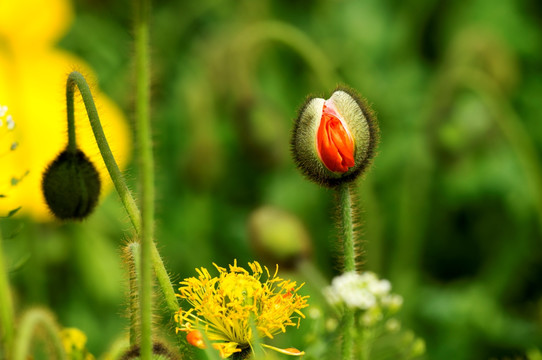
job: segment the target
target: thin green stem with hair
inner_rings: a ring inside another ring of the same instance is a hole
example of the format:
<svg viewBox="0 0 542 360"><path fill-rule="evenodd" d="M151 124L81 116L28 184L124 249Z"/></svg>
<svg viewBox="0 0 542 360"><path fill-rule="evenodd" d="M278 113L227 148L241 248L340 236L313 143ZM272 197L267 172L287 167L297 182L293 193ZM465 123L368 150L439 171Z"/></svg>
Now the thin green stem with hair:
<svg viewBox="0 0 542 360"><path fill-rule="evenodd" d="M56 355L54 358L61 360L65 360L66 356L59 334L59 330L53 317L49 312L43 309L33 309L26 312L21 319L18 328L18 334L15 343L13 360L24 360L28 359L29 351L31 348L34 335L38 329L42 329L48 337Z"/></svg>
<svg viewBox="0 0 542 360"><path fill-rule="evenodd" d="M79 90L86 108L90 124L94 134L96 142L109 174L124 207L127 212L135 231L138 236L140 236L142 227L141 222L141 215L138 207L127 185L111 151L103 130L90 89L83 75L77 72L72 72L68 78L66 89L68 116L67 114L68 128L68 147L73 146L72 150L77 148L75 132L74 103L74 92L76 85ZM152 246L152 261L155 272L169 309L173 315L178 310L178 303L169 277L157 248L153 241Z"/></svg>
<svg viewBox="0 0 542 360"><path fill-rule="evenodd" d="M74 95L75 85L78 88L84 103L92 130L94 134L96 142L104 162L117 191L135 229L138 233L141 226L141 220L138 208L124 180L121 172L115 160L104 133L96 107L88 84L82 74L75 71L69 74L66 87L67 112L68 134L68 150L73 152L77 149L75 129L74 106Z"/></svg>
<svg viewBox="0 0 542 360"><path fill-rule="evenodd" d="M354 238L353 212L352 189L350 183L343 183L337 189L339 202L341 238L343 243L344 251L344 272L349 272L356 271L356 260L357 256ZM342 356L342 360L350 360L353 358L354 342L354 312L346 306L343 316L343 325L342 329L343 333Z"/></svg>
<svg viewBox="0 0 542 360"><path fill-rule="evenodd" d="M129 294L129 305L130 327L129 331L130 345L133 346L137 344L137 340L140 336L139 311L138 286L137 286L140 281L140 244L137 242L131 242L125 246L125 260L128 264L129 272L130 293Z"/></svg>
<svg viewBox="0 0 542 360"><path fill-rule="evenodd" d="M0 344L0 350L3 350L7 360L11 352L14 333L14 314L13 305L9 283L9 279L7 271L7 266L4 260L2 242L2 234L0 228L0 302L3 304L0 307L0 339L2 340Z"/></svg>
<svg viewBox="0 0 542 360"><path fill-rule="evenodd" d="M150 117L150 66L149 43L149 22L151 7L150 0L139 0L135 2L135 20L134 24L136 68L136 126L137 142L139 146L138 157L140 167L142 222L140 239L141 243L141 282L140 286L141 338L140 358L144 360L150 360L152 349L152 289L151 268L154 226L154 166L152 148Z"/></svg>
<svg viewBox="0 0 542 360"><path fill-rule="evenodd" d="M344 272L356 271L356 260L357 256L354 238L353 211L353 204L351 191L352 191L350 183L344 183L339 186L338 190L339 202L341 238L343 242L344 250Z"/></svg>

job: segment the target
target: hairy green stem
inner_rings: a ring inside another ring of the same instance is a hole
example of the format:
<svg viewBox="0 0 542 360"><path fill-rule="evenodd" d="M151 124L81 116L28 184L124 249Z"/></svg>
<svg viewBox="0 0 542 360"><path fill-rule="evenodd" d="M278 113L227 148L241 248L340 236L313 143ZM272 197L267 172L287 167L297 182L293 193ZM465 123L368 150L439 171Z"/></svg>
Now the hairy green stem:
<svg viewBox="0 0 542 360"><path fill-rule="evenodd" d="M343 316L343 326L342 330L343 334L342 353L342 360L354 360L354 334L355 324L354 311L346 306Z"/></svg>
<svg viewBox="0 0 542 360"><path fill-rule="evenodd" d="M140 244L136 242L127 243L125 250L125 259L128 264L130 280L129 281L130 286L129 301L130 331L129 329L130 346L135 346L140 335L139 312L138 284L140 283Z"/></svg>
<svg viewBox="0 0 542 360"><path fill-rule="evenodd" d="M116 190L138 236L140 236L142 231L141 216L139 209L124 179L112 153L102 128L101 123L88 84L82 75L77 72L72 72L68 77L66 94L67 96L68 120L68 136L69 134L68 146L76 146L75 133L75 123L73 107L74 99L74 88L77 86L81 94L96 141L102 157ZM152 260L154 269L169 309L172 314L178 311L178 303L168 274L158 251L153 241L152 245Z"/></svg>
<svg viewBox="0 0 542 360"><path fill-rule="evenodd" d="M351 191L351 185L347 183L345 184L341 184L338 189L339 202L341 238L343 242L344 250L344 272L356 271L356 257L357 257L354 239L353 212L353 205Z"/></svg>
<svg viewBox="0 0 542 360"><path fill-rule="evenodd" d="M352 191L350 182L341 185L337 188L339 201L341 239L344 247L344 272L349 272L356 271L356 256L357 258L354 236L353 213ZM342 360L350 360L353 358L354 338L354 314L353 310L346 308L343 315L343 333L342 356Z"/></svg>
<svg viewBox="0 0 542 360"><path fill-rule="evenodd" d="M20 320L18 335L16 339L13 360L25 360L29 358L29 351L31 347L33 337L38 328L42 329L49 338L51 344L56 355L55 359L63 360L67 358L60 338L58 329L53 317L48 311L41 309L33 309L26 312Z"/></svg>
<svg viewBox="0 0 542 360"><path fill-rule="evenodd" d="M144 360L150 360L152 351L152 331L151 327L152 315L152 286L151 269L154 223L154 176L150 118L150 67L149 44L149 22L151 7L150 0L139 0L135 3L135 20L134 24L136 69L136 124L137 142L139 146L138 157L140 169L142 222L141 231L141 276L140 299L141 325L141 349L140 358Z"/></svg>
<svg viewBox="0 0 542 360"><path fill-rule="evenodd" d="M68 134L68 150L73 151L77 150L75 130L74 107L74 89L76 85L82 97L95 138L102 157L116 189L136 231L141 228L141 221L139 211L135 202L124 180L121 172L115 160L104 133L94 101L89 87L84 77L79 72L73 71L68 78L66 88L67 110Z"/></svg>
<svg viewBox="0 0 542 360"><path fill-rule="evenodd" d="M4 352L6 360L10 357L14 331L14 313L7 269L7 265L4 260L2 244L2 234L0 228L0 301L2 304L0 307L0 352ZM1 354L0 359L4 358Z"/></svg>

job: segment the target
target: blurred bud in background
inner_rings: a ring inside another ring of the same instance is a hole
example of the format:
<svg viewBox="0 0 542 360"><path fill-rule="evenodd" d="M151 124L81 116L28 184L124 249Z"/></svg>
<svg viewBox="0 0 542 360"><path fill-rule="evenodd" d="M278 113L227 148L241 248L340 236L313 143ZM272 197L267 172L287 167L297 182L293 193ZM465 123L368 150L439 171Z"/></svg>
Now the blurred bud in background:
<svg viewBox="0 0 542 360"><path fill-rule="evenodd" d="M268 263L278 264L282 268L290 268L294 266L297 261L309 257L312 251L310 238L308 233L301 221L294 215L275 207L269 206L264 206L257 209L251 214L248 226L250 241L259 258Z"/></svg>

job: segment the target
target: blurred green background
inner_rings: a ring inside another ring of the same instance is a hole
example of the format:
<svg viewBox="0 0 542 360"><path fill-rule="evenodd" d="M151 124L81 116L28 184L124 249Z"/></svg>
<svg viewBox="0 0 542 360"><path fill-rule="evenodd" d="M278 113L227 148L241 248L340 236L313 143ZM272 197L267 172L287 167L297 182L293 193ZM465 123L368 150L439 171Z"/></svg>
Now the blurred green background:
<svg viewBox="0 0 542 360"><path fill-rule="evenodd" d="M327 282L341 271L336 259L341 250L335 239L333 193L306 181L294 167L289 150L290 133L297 111L308 94L328 97L338 83L357 89L371 103L378 116L382 138L373 167L359 185L361 236L365 252L363 269L374 271L393 282L393 292L403 295L402 323L426 340L428 359L490 359L519 358L529 349L542 347L542 64L542 2L535 0L300 1L240 0L153 1L152 52L153 119L157 178L157 245L175 281L195 274L194 267L258 260L274 264L277 258L254 244L249 218L263 205L288 214L288 218L309 234L303 255ZM96 355L102 354L116 337L126 330L126 275L121 259L121 247L129 238L130 225L116 194L111 193L91 218L79 224L35 223L30 219L10 219L3 222L6 256L14 270L11 274L18 312L34 304L52 307L62 325L81 328L89 337L89 349ZM76 0L76 21L58 46L80 56L94 68L100 88L131 117L134 106L130 1ZM308 282L304 290L318 301L319 284L288 260L281 273ZM291 336L300 349L311 319ZM137 166L132 163L125 171L136 192Z"/></svg>

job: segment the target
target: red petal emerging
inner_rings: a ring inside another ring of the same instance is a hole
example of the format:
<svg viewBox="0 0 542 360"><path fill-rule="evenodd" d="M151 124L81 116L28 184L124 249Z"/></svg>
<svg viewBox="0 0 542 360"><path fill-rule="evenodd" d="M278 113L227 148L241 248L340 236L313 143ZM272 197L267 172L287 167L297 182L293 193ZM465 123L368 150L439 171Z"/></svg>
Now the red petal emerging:
<svg viewBox="0 0 542 360"><path fill-rule="evenodd" d="M331 171L345 173L349 168L354 166L354 142L352 137L339 118L335 110L329 107L324 103L321 120L317 133L317 146L319 157L326 167Z"/></svg>

